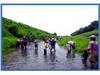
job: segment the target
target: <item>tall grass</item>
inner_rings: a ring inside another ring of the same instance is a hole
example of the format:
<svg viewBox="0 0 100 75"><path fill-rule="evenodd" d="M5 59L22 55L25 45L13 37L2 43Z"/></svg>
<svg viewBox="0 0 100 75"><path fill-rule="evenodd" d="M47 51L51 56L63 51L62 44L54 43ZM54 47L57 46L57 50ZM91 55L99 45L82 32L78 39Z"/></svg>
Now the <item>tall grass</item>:
<svg viewBox="0 0 100 75"><path fill-rule="evenodd" d="M10 49L16 47L17 43L16 40L17 42L17 38L13 37L4 37L2 38L3 42L2 40L2 45L3 49L2 47L3 50L2 51L3 53L7 53L11 52L12 49Z"/></svg>
<svg viewBox="0 0 100 75"><path fill-rule="evenodd" d="M79 53L82 53L84 48L85 50L88 46L90 39L91 38L80 35L76 35L78 36L72 36L64 38L63 39L63 40L58 42L58 43L60 46L64 46L65 49L66 47L66 43L69 41L73 41L77 43L75 45L76 47L75 51ZM96 37L96 38L98 42L98 37Z"/></svg>
<svg viewBox="0 0 100 75"><path fill-rule="evenodd" d="M88 32L81 34L79 34L87 37L91 35L95 35L98 36L98 29L95 29L95 30Z"/></svg>

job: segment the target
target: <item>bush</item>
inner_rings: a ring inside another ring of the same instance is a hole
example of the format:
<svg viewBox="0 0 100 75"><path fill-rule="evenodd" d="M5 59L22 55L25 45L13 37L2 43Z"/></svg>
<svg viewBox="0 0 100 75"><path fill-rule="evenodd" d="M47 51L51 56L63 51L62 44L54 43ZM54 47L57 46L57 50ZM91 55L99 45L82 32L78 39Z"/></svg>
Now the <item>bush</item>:
<svg viewBox="0 0 100 75"><path fill-rule="evenodd" d="M11 48L16 47L17 43L16 40L18 39L14 37L3 37L2 40L2 45L3 49L2 47L3 51L2 49L3 53L6 53L11 52L10 49Z"/></svg>

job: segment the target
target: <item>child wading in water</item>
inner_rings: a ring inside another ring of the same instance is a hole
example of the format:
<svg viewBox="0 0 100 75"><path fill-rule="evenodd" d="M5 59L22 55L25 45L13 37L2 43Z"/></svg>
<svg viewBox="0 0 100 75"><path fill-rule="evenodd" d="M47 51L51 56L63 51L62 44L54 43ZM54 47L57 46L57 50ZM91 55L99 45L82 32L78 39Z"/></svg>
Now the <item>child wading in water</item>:
<svg viewBox="0 0 100 75"><path fill-rule="evenodd" d="M47 54L48 42L45 42L44 45L44 55L48 55Z"/></svg>
<svg viewBox="0 0 100 75"><path fill-rule="evenodd" d="M87 50L83 50L82 61L85 67L87 67L87 60L89 53Z"/></svg>
<svg viewBox="0 0 100 75"><path fill-rule="evenodd" d="M26 55L27 52L24 45L24 41L21 39L19 40L21 47L21 51L22 55Z"/></svg>
<svg viewBox="0 0 100 75"><path fill-rule="evenodd" d="M34 41L35 50L38 49L38 39L36 37Z"/></svg>

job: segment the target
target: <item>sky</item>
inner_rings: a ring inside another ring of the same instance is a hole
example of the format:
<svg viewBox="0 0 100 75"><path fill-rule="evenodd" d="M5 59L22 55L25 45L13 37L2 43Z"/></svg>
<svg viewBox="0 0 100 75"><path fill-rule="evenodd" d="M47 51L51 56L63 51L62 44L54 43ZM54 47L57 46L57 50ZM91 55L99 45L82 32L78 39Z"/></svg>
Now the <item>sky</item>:
<svg viewBox="0 0 100 75"><path fill-rule="evenodd" d="M46 31L50 33L55 33L56 31L57 35L63 36L68 35L69 35L75 31L82 27L88 26L92 21L97 20L98 20L98 6L94 5L62 5L64 6L58 5L3 5L2 12L2 16L13 20L17 22L21 22L23 23L39 29Z"/></svg>

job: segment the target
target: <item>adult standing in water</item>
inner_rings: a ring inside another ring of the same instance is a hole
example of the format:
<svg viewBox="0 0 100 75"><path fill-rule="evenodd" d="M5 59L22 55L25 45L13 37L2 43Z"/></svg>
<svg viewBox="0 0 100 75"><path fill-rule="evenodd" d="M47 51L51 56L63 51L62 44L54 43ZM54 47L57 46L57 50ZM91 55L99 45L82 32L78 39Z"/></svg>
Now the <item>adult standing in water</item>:
<svg viewBox="0 0 100 75"><path fill-rule="evenodd" d="M36 37L34 41L35 50L39 49L38 48L38 39Z"/></svg>
<svg viewBox="0 0 100 75"><path fill-rule="evenodd" d="M95 35L91 35L90 37L90 41L87 49L85 50L90 51L90 67L91 69L95 69L98 68L98 42L97 44Z"/></svg>
<svg viewBox="0 0 100 75"><path fill-rule="evenodd" d="M24 48L26 51L26 47L28 42L27 34L26 36L24 36L23 40L24 44Z"/></svg>
<svg viewBox="0 0 100 75"><path fill-rule="evenodd" d="M55 49L55 46L56 42L54 38L52 38L51 44L51 48L50 52L52 53L52 49L54 49L54 55L56 51Z"/></svg>

